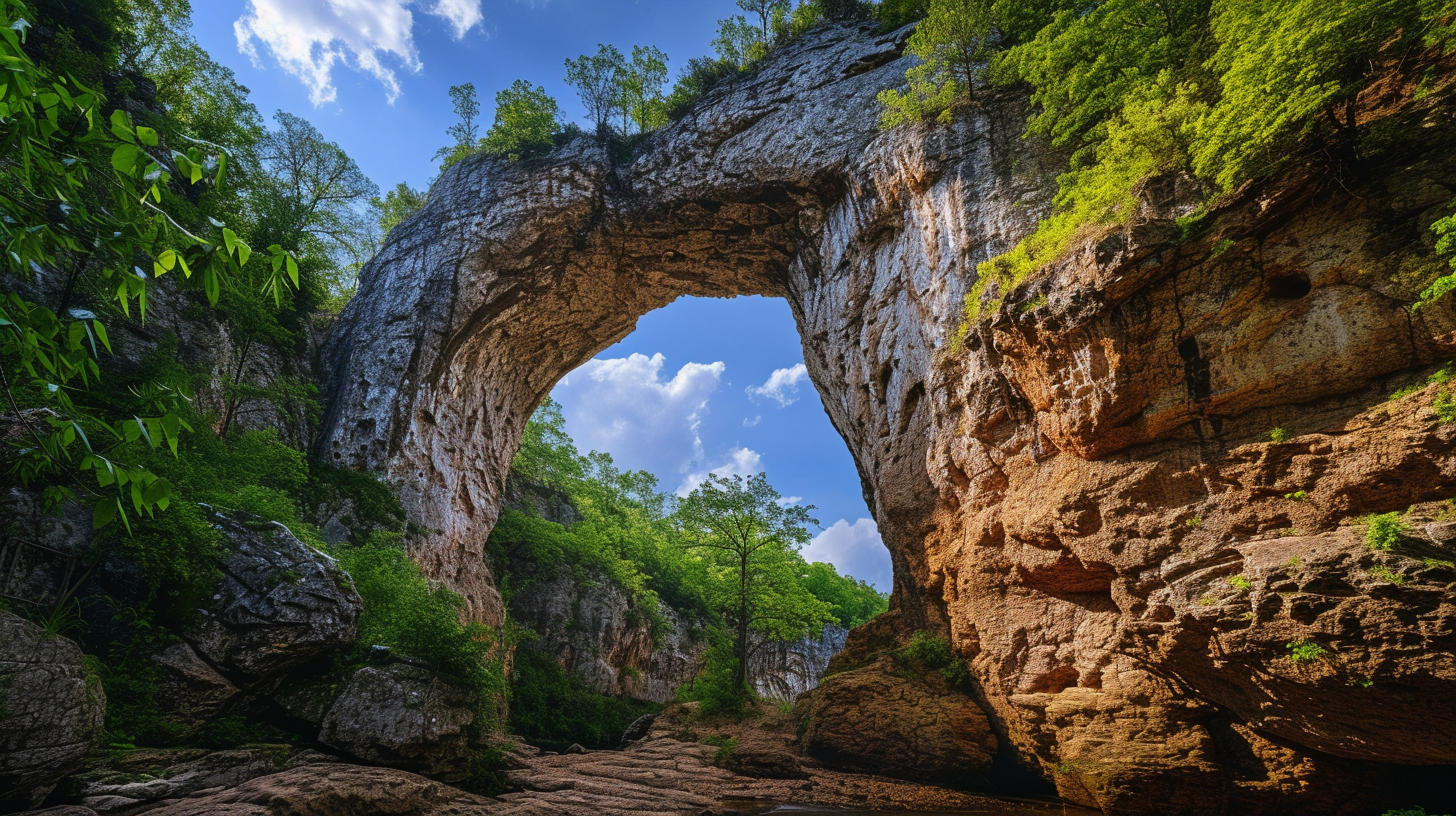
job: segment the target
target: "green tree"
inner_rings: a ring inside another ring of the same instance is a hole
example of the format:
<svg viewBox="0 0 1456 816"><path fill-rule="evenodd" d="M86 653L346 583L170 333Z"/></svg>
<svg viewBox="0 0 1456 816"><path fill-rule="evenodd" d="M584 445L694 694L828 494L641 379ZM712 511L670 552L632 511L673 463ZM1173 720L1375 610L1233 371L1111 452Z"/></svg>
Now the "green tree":
<svg viewBox="0 0 1456 816"><path fill-rule="evenodd" d="M448 92L451 99L454 112L459 120L447 129L447 133L454 141L453 145L442 148L436 153L435 158L443 160L441 169L444 170L477 150L479 146L479 133L476 120L479 115L479 103L476 89L473 83L465 83L461 85L451 86Z"/></svg>
<svg viewBox="0 0 1456 816"><path fill-rule="evenodd" d="M619 112L623 118L623 133L630 133L634 124L638 133L645 133L666 123L666 108L663 91L668 75L666 54L654 47L633 45L631 61L618 74Z"/></svg>
<svg viewBox="0 0 1456 816"><path fill-rule="evenodd" d="M829 605L818 599L804 587L800 579L804 563L797 550L810 539L807 526L818 524L810 515L811 507L785 504L762 472L746 480L738 476L728 478L712 475L680 502L675 516L686 548L701 559L709 601L728 622L733 644L733 690L748 699L747 664L754 650L766 642L791 640L811 634L832 618Z"/></svg>
<svg viewBox="0 0 1456 816"><path fill-rule="evenodd" d="M596 55L582 55L574 60L566 60L566 83L576 88L598 137L603 138L610 133L610 121L618 101L620 76L626 69L626 59L615 46L600 44Z"/></svg>
<svg viewBox="0 0 1456 816"><path fill-rule="evenodd" d="M817 598L830 605L830 613L841 627L851 628L862 624L888 609L888 596L866 583L847 575L841 576L833 565L821 562L808 563L803 573L802 582L806 589Z"/></svg>
<svg viewBox="0 0 1456 816"><path fill-rule="evenodd" d="M910 86L904 91L890 89L880 93L878 99L883 107L881 124L885 127L936 117L943 123L949 123L955 104L973 99L975 85L983 78L987 56L987 42L992 30L992 9L990 0L930 0L927 15L907 42L907 49L923 62L907 71L906 78Z"/></svg>
<svg viewBox="0 0 1456 816"><path fill-rule="evenodd" d="M371 198L371 205L378 213L380 240L381 244L393 229L420 209L426 202L426 193L411 188L406 182L399 182L396 187L387 192L383 198Z"/></svg>
<svg viewBox="0 0 1456 816"><path fill-rule="evenodd" d="M319 260L316 270L333 293L353 288L353 276L377 247L377 222L368 211L368 203L380 193L378 188L338 144L329 141L305 119L279 110L274 117L277 127L265 135L258 150L265 172L251 195L258 230L272 242Z"/></svg>
<svg viewBox="0 0 1456 816"><path fill-rule="evenodd" d="M759 23L761 40L766 43L770 41L772 32L786 20L790 12L791 3L787 0L736 0L736 5L744 11L758 17Z"/></svg>
<svg viewBox="0 0 1456 816"><path fill-rule="evenodd" d="M766 54L766 40L759 30L740 15L736 15L719 21L717 37L712 41L712 47L720 60L734 65L740 70L746 69Z"/></svg>
<svg viewBox="0 0 1456 816"><path fill-rule="evenodd" d="M516 80L511 86L497 93L494 123L481 141L481 148L486 152L504 155L513 161L530 154L550 149L554 145L553 136L560 130L559 111L556 101L540 86L532 86L524 80Z"/></svg>

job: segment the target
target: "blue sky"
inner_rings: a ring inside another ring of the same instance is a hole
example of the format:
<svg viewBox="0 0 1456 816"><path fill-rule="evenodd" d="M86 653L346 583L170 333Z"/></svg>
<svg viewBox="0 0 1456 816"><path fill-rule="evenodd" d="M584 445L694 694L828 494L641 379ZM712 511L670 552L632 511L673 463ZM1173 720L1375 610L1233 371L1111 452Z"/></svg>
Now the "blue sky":
<svg viewBox="0 0 1456 816"><path fill-rule="evenodd" d="M718 20L739 12L731 0L220 0L194 0L194 35L216 60L234 70L266 117L280 108L310 120L325 136L339 143L383 189L402 181L424 189L436 174L435 151L449 140L444 132L454 119L446 89L473 81L482 100L482 131L490 124L494 94L518 78L545 86L571 121L586 118L574 93L562 80L564 61L609 42L627 53L635 43L664 49L674 76L688 58L708 53ZM814 506L824 528L804 552L889 591L890 563L866 508L852 461L802 369L802 353L787 303L762 297L725 300L686 298L642 318L636 331L563 380L554 391L580 448L608 450L622 467L649 469L668 491L687 490L707 472L746 474L764 469L780 492Z"/></svg>

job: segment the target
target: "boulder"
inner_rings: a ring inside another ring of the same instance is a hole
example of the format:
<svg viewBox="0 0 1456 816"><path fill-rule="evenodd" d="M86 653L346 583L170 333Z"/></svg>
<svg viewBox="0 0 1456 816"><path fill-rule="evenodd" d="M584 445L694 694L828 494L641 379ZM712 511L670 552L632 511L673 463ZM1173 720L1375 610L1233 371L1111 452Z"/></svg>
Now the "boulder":
<svg viewBox="0 0 1456 816"><path fill-rule="evenodd" d="M71 641L61 636L48 636L42 628L8 612L0 611L0 811L37 807L62 777L79 767L103 727L106 702L100 680L85 667L81 650Z"/></svg>
<svg viewBox="0 0 1456 816"><path fill-rule="evenodd" d="M623 733L621 740L623 745L643 738L647 736L658 716L658 713L652 712L641 716L632 722Z"/></svg>
<svg viewBox="0 0 1456 816"><path fill-rule="evenodd" d="M916 673L900 669L890 657L882 657L873 664L827 677L798 704L802 727L801 744L813 755L830 765L921 781L966 784L983 778L990 770L998 743L985 714L971 698L957 691L937 672Z"/></svg>
<svg viewBox="0 0 1456 816"><path fill-rule="evenodd" d="M222 563L224 577L197 627L186 636L198 653L220 671L246 681L273 679L323 653L353 644L362 604L350 578L328 557L298 540L288 529L279 523L242 522L217 515L215 522L235 547Z"/></svg>
<svg viewBox="0 0 1456 816"><path fill-rule="evenodd" d="M196 734L204 725L225 713L241 694L239 689L198 656L188 644L179 641L154 656L153 661L160 669L158 703L163 714L180 729L184 739Z"/></svg>
<svg viewBox="0 0 1456 816"><path fill-rule="evenodd" d="M742 776L761 779L805 779L810 776L804 769L798 758L784 750L757 747L738 747L728 752L719 764L724 768Z"/></svg>
<svg viewBox="0 0 1456 816"><path fill-rule="evenodd" d="M358 670L325 715L319 737L321 742L366 761L431 775L451 782L465 777L472 751L470 728L476 722L479 703L478 695L443 682L430 671L416 666L398 664L382 668L368 667Z"/></svg>

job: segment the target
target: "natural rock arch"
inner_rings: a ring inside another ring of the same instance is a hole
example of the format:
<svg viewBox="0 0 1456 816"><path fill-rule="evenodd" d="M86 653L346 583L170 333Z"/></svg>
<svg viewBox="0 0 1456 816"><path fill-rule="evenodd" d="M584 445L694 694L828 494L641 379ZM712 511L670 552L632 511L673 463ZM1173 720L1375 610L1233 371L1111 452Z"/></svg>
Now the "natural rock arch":
<svg viewBox="0 0 1456 816"><path fill-rule="evenodd" d="M997 235L1008 225L979 223L962 207L968 186L993 186L981 121L912 139L878 130L875 91L895 84L904 73L903 33L870 38L867 32L833 28L817 31L753 75L712 91L688 116L643 139L626 163L583 136L543 158L516 163L480 156L454 166L433 186L425 209L396 230L361 275L360 287L325 350L332 390L321 450L332 463L386 473L415 521L432 531L413 552L429 573L464 593L476 617L495 623L502 611L482 556L506 475L527 418L561 377L631 331L640 316L681 296L767 295L788 300L800 332L809 374L857 463L870 506L894 558L897 575L905 575L932 510L934 491L926 474L927 412L923 408L933 349L952 331L976 253L967 236Z"/></svg>
<svg viewBox="0 0 1456 816"><path fill-rule="evenodd" d="M845 653L857 661L919 627L947 634L967 666L1001 745L1073 799L1118 813L1332 812L1383 786L1437 782L1455 761L1456 572L1448 565L1456 524L1419 525L1418 537L1443 558L1400 563L1412 584L1397 592L1380 579L1351 519L1416 506L1414 520L1434 521L1436 500L1456 495L1456 434L1430 412L1437 388L1389 401L1397 387L1426 381L1414 372L1456 355L1456 314L1449 298L1413 314L1410 268L1444 267L1426 239L1456 186L1456 139L1450 90L1383 112L1404 141L1337 182L1313 167L1226 201L1185 233L1171 217L1189 213L1177 179L1151 180L1135 227L1082 245L1011 293L951 350L977 263L1013 245L1046 210L1057 164L1024 140L1025 102L983 91L952 127L877 129L875 92L903 78L902 34L825 27L774 54L756 73L712 90L685 118L643 139L620 162L585 137L533 161L473 158L448 171L370 265L325 350L332 392L319 452L334 463L388 474L415 521L434 531L413 544L426 571L463 592L479 620L499 621L502 610L482 555L509 464L528 416L561 376L630 331L639 316L682 295L766 294L787 299L801 335L808 372L853 456L896 571L891 613L852 633ZM1309 665L1290 660L1288 646L1304 639L1337 646L1339 661ZM1276 424L1291 438L1269 442Z"/></svg>

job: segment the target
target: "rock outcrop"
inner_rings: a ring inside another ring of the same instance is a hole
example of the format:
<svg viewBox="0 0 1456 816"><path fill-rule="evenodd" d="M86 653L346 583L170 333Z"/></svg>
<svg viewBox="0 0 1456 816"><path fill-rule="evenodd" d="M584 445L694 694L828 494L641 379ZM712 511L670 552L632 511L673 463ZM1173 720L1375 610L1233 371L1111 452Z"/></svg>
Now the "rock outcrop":
<svg viewBox="0 0 1456 816"><path fill-rule="evenodd" d="M432 672L402 663L382 668L367 667L357 671L324 716L319 741L364 760L459 782L467 774L472 748L472 726L480 715L481 705L477 692L462 690L443 681Z"/></svg>
<svg viewBox="0 0 1456 816"><path fill-rule="evenodd" d="M80 648L64 637L48 635L44 629L11 613L0 610L0 810L11 811L38 806L61 778L78 768L101 733L107 703L99 680L84 665Z"/></svg>
<svg viewBox="0 0 1456 816"><path fill-rule="evenodd" d="M984 713L972 700L954 688L939 672L915 672L897 667L889 656L868 665L831 675L801 701L795 712L802 725L801 744L813 755L832 764L896 777L966 786L986 785L999 744Z"/></svg>
<svg viewBox="0 0 1456 816"><path fill-rule="evenodd" d="M1059 161L1022 136L1027 107L1015 93L988 91L952 125L878 129L874 93L901 82L903 34L827 27L774 54L756 73L714 87L684 118L642 139L626 162L584 137L539 160L467 159L449 170L368 267L326 350L333 381L320 453L337 464L387 473L416 521L432 530L413 551L430 574L462 591L478 619L499 623L504 612L481 553L526 419L560 377L629 331L639 316L682 295L785 297L800 329L809 374L854 457L896 572L890 624L944 633L970 666L989 724L1022 764L1077 800L1117 813L1334 812L1394 773L1449 775L1449 712L1456 709L1451 546L1419 528L1392 552L1370 553L1351 522L1456 495L1456 426L1442 422L1451 387L1441 378L1399 401L1387 397L1456 355L1456 318L1445 300L1413 312L1418 287L1441 269L1427 230L1456 191L1456 138L1450 88L1400 100L1359 100L1359 115L1402 138L1371 144L1338 174L1311 166L1229 199L1182 231L1172 219L1193 213L1177 180L1151 180L1135 227L1090 239L1064 260L985 305L980 321L962 328L963 305L978 263L1014 245L1047 210ZM857 631L846 648L865 659L879 646Z"/></svg>
<svg viewBox="0 0 1456 816"><path fill-rule="evenodd" d="M353 644L362 604L351 580L330 558L301 542L284 526L275 522L245 522L218 515L214 520L228 537L231 550L222 560L223 579L197 625L186 633L187 640L208 663L222 672L250 681L272 680L324 653Z"/></svg>
<svg viewBox="0 0 1456 816"><path fill-rule="evenodd" d="M599 693L660 702L670 701L679 686L695 677L701 669L705 647L702 636L672 608L659 602L657 613L664 623L657 635L644 611L635 607L630 597L604 575L579 582L571 570L532 583L516 592L511 599L512 620L538 634L531 647L551 656L562 668L582 678Z"/></svg>
<svg viewBox="0 0 1456 816"><path fill-rule="evenodd" d="M816 687L828 668L831 658L844 647L849 631L838 625L828 624L823 629L819 637L806 637L794 642L771 642L759 644L749 659L748 675L757 692L766 698L790 702Z"/></svg>

